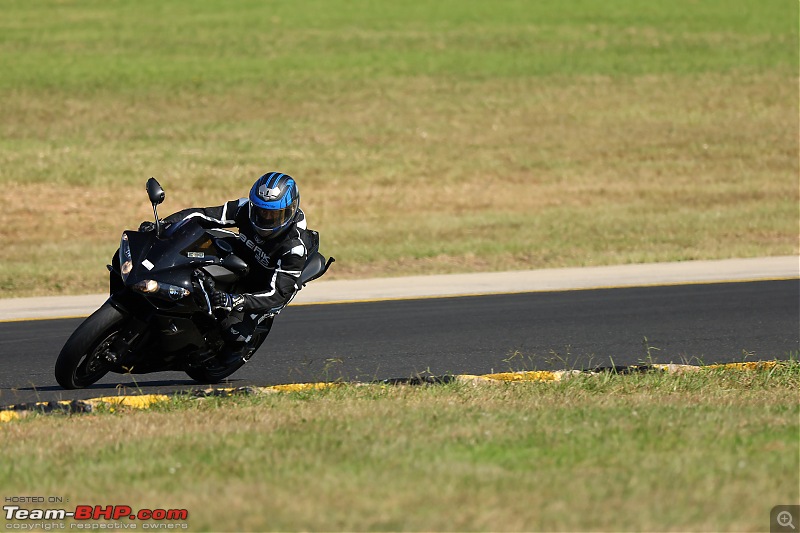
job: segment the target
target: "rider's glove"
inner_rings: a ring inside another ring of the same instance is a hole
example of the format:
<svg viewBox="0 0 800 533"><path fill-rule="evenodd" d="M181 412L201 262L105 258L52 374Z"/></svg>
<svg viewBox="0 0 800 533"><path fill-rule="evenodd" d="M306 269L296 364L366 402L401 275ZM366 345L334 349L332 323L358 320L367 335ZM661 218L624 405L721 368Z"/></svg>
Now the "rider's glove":
<svg viewBox="0 0 800 533"><path fill-rule="evenodd" d="M231 294L220 291L215 291L212 293L211 300L212 308L216 310L221 310L229 313L234 310L241 312L244 301L244 296L237 294Z"/></svg>

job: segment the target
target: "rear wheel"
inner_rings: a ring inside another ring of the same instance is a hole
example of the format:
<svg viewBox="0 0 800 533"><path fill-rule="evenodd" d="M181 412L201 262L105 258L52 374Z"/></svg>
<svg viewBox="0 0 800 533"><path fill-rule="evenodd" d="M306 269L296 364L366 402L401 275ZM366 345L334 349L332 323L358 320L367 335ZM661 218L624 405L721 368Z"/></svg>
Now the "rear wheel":
<svg viewBox="0 0 800 533"><path fill-rule="evenodd" d="M110 304L106 302L80 325L66 342L59 355L55 367L55 378L64 389L75 389L87 387L102 378L111 368L111 364L106 358L107 351L119 334L124 323L125 315Z"/></svg>
<svg viewBox="0 0 800 533"><path fill-rule="evenodd" d="M227 364L223 364L217 357L215 357L204 363L203 366L186 368L185 372L194 380L204 384L215 384L220 382L231 375L244 365L255 353L264 341L269 333L269 328L266 331L256 334L256 338L250 343L250 348L244 358L240 358Z"/></svg>
<svg viewBox="0 0 800 533"><path fill-rule="evenodd" d="M232 374L245 364L243 360L237 361L228 365L223 365L215 360L212 361L201 367L190 367L185 370L188 376L197 381L204 384L216 384L223 380Z"/></svg>

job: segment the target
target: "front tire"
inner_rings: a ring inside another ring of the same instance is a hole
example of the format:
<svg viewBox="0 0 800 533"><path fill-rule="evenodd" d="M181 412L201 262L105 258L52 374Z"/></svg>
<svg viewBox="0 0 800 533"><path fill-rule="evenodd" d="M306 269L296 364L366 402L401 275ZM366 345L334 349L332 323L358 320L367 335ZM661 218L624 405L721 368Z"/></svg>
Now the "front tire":
<svg viewBox="0 0 800 533"><path fill-rule="evenodd" d="M106 302L77 328L66 342L59 355L55 367L55 376L58 383L65 389L73 389L84 388L94 383L100 379L111 369L111 365L105 358L106 351L120 331L124 323L125 315L110 304Z"/></svg>

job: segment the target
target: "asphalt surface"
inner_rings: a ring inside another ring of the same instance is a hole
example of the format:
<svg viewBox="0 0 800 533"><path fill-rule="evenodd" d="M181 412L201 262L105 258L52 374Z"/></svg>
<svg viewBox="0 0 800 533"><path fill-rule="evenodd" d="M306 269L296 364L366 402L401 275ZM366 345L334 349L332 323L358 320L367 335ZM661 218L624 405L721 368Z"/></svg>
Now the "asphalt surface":
<svg viewBox="0 0 800 533"><path fill-rule="evenodd" d="M288 307L276 321L269 339L251 361L228 380L232 386L309 382L339 379L363 381L412 376L418 374L483 374L497 371L578 368L635 364L647 361L701 364L737 361L796 357L800 348L800 280L790 280L548 292ZM63 344L83 319L55 319L0 323L0 404L84 398L125 393L156 393L199 387L186 374L175 372L130 376L111 374L89 389L67 392L58 386L53 375L54 362Z"/></svg>

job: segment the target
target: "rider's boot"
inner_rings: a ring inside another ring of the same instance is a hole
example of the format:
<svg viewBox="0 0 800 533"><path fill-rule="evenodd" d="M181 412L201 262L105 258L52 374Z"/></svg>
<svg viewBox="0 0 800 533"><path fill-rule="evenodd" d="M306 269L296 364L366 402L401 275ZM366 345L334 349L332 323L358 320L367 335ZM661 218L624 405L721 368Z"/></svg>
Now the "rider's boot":
<svg viewBox="0 0 800 533"><path fill-rule="evenodd" d="M225 345L220 352L219 358L224 366L228 366L238 361L247 362L252 356L255 351L250 344L251 335L244 336L238 329L242 325L238 324L228 328L224 331Z"/></svg>

